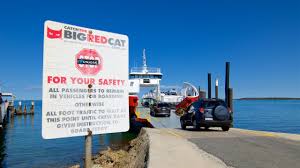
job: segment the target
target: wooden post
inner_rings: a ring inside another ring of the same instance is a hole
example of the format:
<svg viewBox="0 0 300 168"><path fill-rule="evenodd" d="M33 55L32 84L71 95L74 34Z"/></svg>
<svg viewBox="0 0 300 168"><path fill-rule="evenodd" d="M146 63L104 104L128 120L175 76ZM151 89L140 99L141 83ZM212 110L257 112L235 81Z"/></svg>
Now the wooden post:
<svg viewBox="0 0 300 168"><path fill-rule="evenodd" d="M19 107L18 105L17 115L20 114L22 114L22 103L23 102L19 101Z"/></svg>
<svg viewBox="0 0 300 168"><path fill-rule="evenodd" d="M231 110L233 113L233 89L231 88L229 88L228 93L229 96L228 97L229 105L228 106Z"/></svg>
<svg viewBox="0 0 300 168"><path fill-rule="evenodd" d="M25 116L27 113L27 109L25 104L24 108L24 112L23 112Z"/></svg>
<svg viewBox="0 0 300 168"><path fill-rule="evenodd" d="M10 116L12 119L14 116L14 114L16 110L13 105L12 107L11 105Z"/></svg>
<svg viewBox="0 0 300 168"><path fill-rule="evenodd" d="M211 99L211 75L212 74L208 73L208 99Z"/></svg>
<svg viewBox="0 0 300 168"><path fill-rule="evenodd" d="M88 134L89 135L85 136L85 160L84 167L87 168L91 168L93 164L92 163L92 132L89 128L88 130Z"/></svg>
<svg viewBox="0 0 300 168"><path fill-rule="evenodd" d="M85 136L85 160L84 167L87 168L92 168L93 165L92 160L92 132L89 128L88 130L88 134L89 135ZM88 94L91 95L91 89L93 86L94 85L90 84L88 86ZM88 104L91 105L91 103Z"/></svg>
<svg viewBox="0 0 300 168"><path fill-rule="evenodd" d="M34 114L34 101L32 101L31 104L30 110L30 114Z"/></svg>
<svg viewBox="0 0 300 168"><path fill-rule="evenodd" d="M218 99L218 79L216 79L215 86L215 98Z"/></svg>

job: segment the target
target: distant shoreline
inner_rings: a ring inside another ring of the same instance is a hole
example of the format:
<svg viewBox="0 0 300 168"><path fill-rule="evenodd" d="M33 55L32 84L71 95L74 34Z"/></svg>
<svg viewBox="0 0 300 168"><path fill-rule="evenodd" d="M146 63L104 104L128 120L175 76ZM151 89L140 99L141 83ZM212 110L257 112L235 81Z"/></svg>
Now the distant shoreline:
<svg viewBox="0 0 300 168"><path fill-rule="evenodd" d="M244 98L240 98L236 100L300 100L300 98L296 98L284 97L248 97Z"/></svg>

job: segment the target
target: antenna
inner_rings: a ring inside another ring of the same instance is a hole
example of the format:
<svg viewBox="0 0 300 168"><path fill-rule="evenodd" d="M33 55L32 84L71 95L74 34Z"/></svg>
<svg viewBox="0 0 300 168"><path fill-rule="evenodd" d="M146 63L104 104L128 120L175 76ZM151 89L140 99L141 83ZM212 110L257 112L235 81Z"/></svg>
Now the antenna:
<svg viewBox="0 0 300 168"><path fill-rule="evenodd" d="M147 67L146 53L146 49L144 47L143 52L143 66L144 68Z"/></svg>

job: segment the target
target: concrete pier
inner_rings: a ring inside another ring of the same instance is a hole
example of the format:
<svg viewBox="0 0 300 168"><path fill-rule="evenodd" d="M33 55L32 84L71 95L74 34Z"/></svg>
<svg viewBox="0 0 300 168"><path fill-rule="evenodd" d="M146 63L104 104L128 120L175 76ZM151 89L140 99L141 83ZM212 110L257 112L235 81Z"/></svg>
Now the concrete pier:
<svg viewBox="0 0 300 168"><path fill-rule="evenodd" d="M185 167L189 165L200 165L208 163L212 165L207 167L214 167L219 164L219 167L268 168L295 167L300 161L300 134L293 134L259 131L231 128L228 132L224 132L219 128L210 128L208 131L203 129L199 131L192 128L187 128L187 130L181 130L180 125L179 118L176 114L172 112L170 117L153 117L149 115L149 108L138 108L139 113L141 118L147 118L156 128L148 131L150 140L149 159L149 167L157 167L158 164L164 164L164 167L170 167L174 168ZM195 156L190 156L190 152L196 155L198 160L194 160ZM210 159L206 160L208 156ZM217 163L210 163L215 161Z"/></svg>
<svg viewBox="0 0 300 168"><path fill-rule="evenodd" d="M219 159L200 149L194 144L188 141L188 140L173 133L174 130L170 129L157 129L145 128L147 133L150 141L148 168L156 168L160 167L169 168L175 168L194 167L195 165L199 165L199 167L222 168L228 167L225 163Z"/></svg>
<svg viewBox="0 0 300 168"><path fill-rule="evenodd" d="M294 134L289 134L270 132L257 131L238 129L232 129L228 132L224 132L219 129L214 129L198 131L191 130L187 131L179 129L167 129L169 128L151 129L148 128L147 131L150 141L149 157L148 166L153 167L179 168L186 167L193 167L193 165L202 165L198 167L220 167L263 168L295 167L300 161L300 135Z"/></svg>

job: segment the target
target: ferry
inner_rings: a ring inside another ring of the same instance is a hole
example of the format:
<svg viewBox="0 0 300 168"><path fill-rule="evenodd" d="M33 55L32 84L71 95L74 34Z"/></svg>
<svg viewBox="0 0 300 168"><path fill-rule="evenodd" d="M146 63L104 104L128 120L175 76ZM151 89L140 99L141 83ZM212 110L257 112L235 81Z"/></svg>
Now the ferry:
<svg viewBox="0 0 300 168"><path fill-rule="evenodd" d="M148 87L155 88L146 93L142 96L141 104L145 107L149 107L149 105L159 102L167 103L175 106L176 105L180 102L186 97L191 96L195 96L195 97L199 96L199 93L195 86L187 82L184 82L183 86L180 90L180 92L179 93L176 89L172 89L168 91L162 92L161 93L160 83L162 79L163 75L160 68L158 68L148 67L147 64L146 51L144 48L142 58L143 56L143 66L141 67L135 67L131 68L129 75L129 84L131 88L131 93L134 94L139 94L140 90L140 87Z"/></svg>
<svg viewBox="0 0 300 168"><path fill-rule="evenodd" d="M132 93L138 94L140 90L140 87L146 87L155 88L153 92L149 93L149 95L145 95L144 94L143 99L154 99L160 101L161 97L160 86L160 82L163 76L163 75L160 68L150 67L147 66L146 52L144 48L143 53L143 66L141 67L132 67L129 74L129 84L132 89L131 92Z"/></svg>

